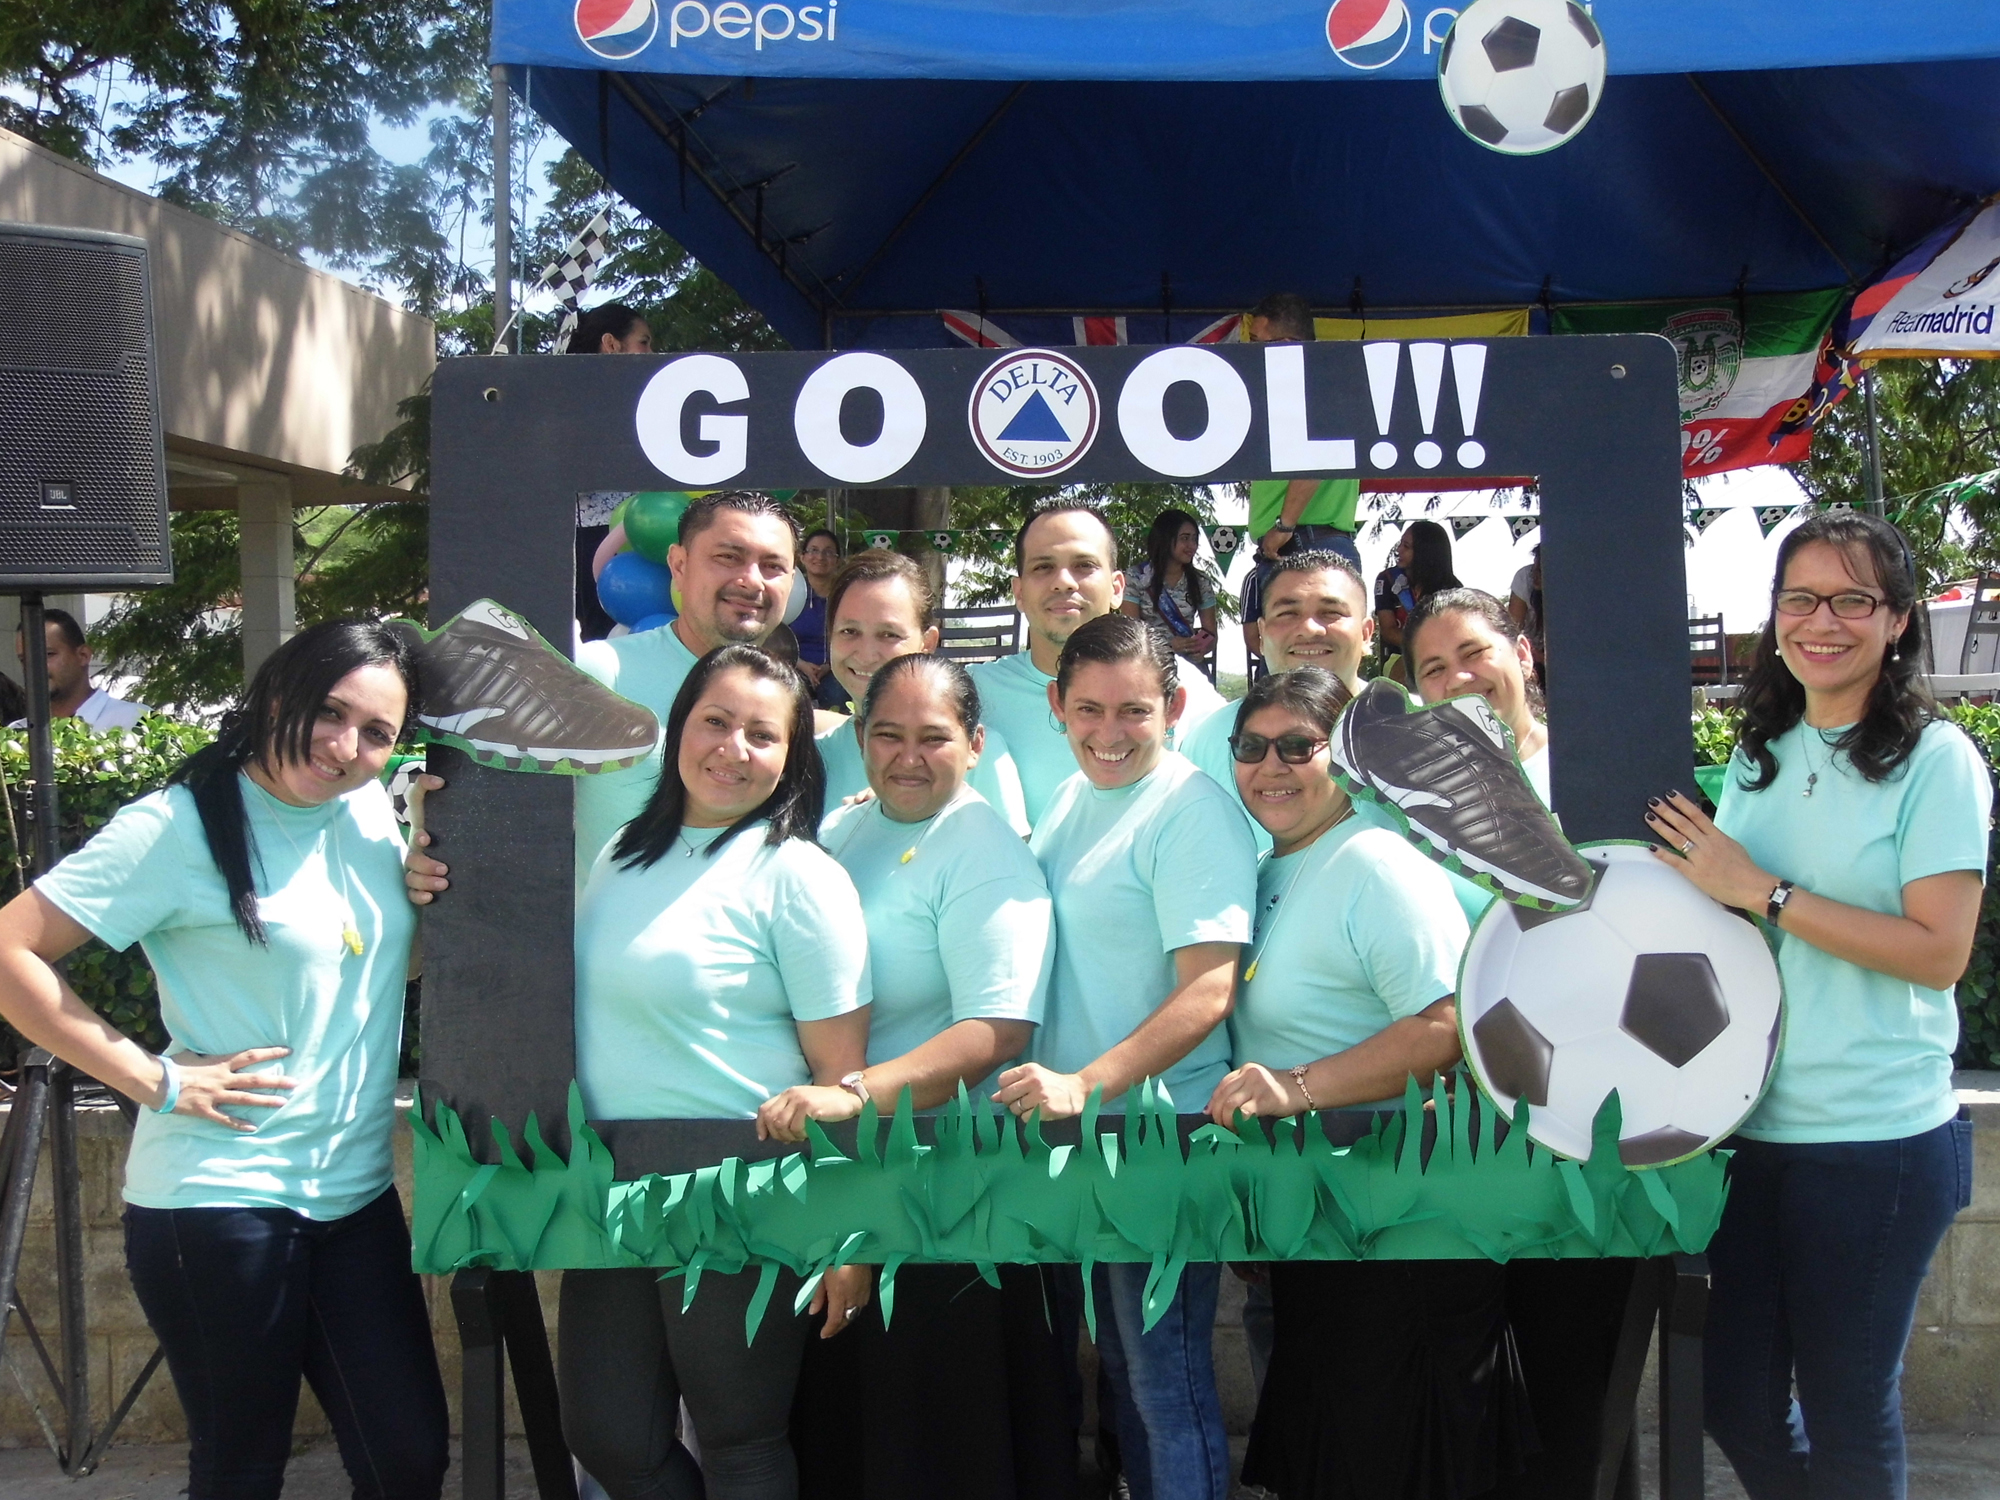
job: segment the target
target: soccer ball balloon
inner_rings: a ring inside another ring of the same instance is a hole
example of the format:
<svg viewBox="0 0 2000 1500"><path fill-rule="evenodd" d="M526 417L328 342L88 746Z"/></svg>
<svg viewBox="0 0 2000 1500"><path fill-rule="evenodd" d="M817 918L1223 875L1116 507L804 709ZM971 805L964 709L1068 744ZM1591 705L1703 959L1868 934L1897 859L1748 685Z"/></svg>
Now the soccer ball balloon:
<svg viewBox="0 0 2000 1500"><path fill-rule="evenodd" d="M1474 0L1457 17L1440 52L1439 84L1447 111L1463 131L1484 146L1506 154L1525 155L1548 151L1574 137L1589 120L1602 94L1606 73L1606 54L1602 36L1591 16L1573 0Z"/></svg>
<svg viewBox="0 0 2000 1500"><path fill-rule="evenodd" d="M1593 1122L1608 1093L1618 1090L1622 1114L1620 1154L1627 1166L1660 1166L1697 1154L1729 1135L1756 1106L1774 1063L1781 1033L1781 989L1775 961L1758 927L1706 897L1681 875L1657 863L1646 845L1610 843L1579 845L1579 851L1600 873L1586 902L1565 912L1539 912L1496 900L1476 925L1462 961L1458 1002L1462 1046L1476 1078L1510 1118L1522 1098L1530 1103L1528 1130L1534 1142L1562 1156L1584 1160L1591 1152Z"/></svg>

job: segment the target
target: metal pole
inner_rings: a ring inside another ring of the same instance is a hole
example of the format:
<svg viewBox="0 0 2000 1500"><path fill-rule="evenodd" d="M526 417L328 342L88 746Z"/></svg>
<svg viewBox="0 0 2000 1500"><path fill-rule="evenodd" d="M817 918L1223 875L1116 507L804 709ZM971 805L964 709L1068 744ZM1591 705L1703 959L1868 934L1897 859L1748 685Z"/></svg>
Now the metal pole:
<svg viewBox="0 0 2000 1500"><path fill-rule="evenodd" d="M1868 509L1874 515L1880 517L1885 515L1880 442L1872 367L1864 366L1862 378L1866 434L1866 488Z"/></svg>
<svg viewBox="0 0 2000 1500"><path fill-rule="evenodd" d="M31 776L28 810L32 826L32 843L36 875L48 872L57 863L57 798L52 737L52 715L46 657L46 624L42 597L38 592L22 595L21 605Z"/></svg>
<svg viewBox="0 0 2000 1500"><path fill-rule="evenodd" d="M0 1186L0 1340L4 1340L14 1304L33 1186L45 1131L52 1055L37 1047L27 1054L0 1147L0 1158L4 1158L4 1184Z"/></svg>
<svg viewBox="0 0 2000 1500"><path fill-rule="evenodd" d="M494 325L496 341L513 315L513 252L511 230L512 197L511 178L511 120L506 68L497 64L490 69L492 100L494 239ZM508 344L495 352L509 352L518 345Z"/></svg>
<svg viewBox="0 0 2000 1500"><path fill-rule="evenodd" d="M60 1302L60 1343L62 1351L63 1401L66 1415L63 1466L66 1474L77 1475L92 1444L90 1382L83 1231L74 1096L76 1073L68 1065L59 1063L51 1069L49 1137L56 1268Z"/></svg>

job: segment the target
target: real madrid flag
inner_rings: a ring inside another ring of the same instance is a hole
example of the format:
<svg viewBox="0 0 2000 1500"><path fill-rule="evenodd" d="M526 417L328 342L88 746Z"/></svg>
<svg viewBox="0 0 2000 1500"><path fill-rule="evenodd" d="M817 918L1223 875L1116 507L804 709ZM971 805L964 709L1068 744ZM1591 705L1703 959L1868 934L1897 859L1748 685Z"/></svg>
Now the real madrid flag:
<svg viewBox="0 0 2000 1500"><path fill-rule="evenodd" d="M1530 514L1508 518L1508 524L1512 540L1517 543L1525 536L1540 525L1540 518L1538 514Z"/></svg>
<svg viewBox="0 0 2000 1500"><path fill-rule="evenodd" d="M1470 516L1452 516L1447 518L1451 529L1454 542L1461 541L1467 533L1482 523L1486 517L1477 515Z"/></svg>
<svg viewBox="0 0 2000 1500"><path fill-rule="evenodd" d="M1207 536L1212 549L1218 558L1228 558L1238 550L1242 543L1241 528L1233 526L1212 526L1207 528Z"/></svg>
<svg viewBox="0 0 2000 1500"><path fill-rule="evenodd" d="M899 533L892 531L873 530L863 533L867 549L888 551L894 549Z"/></svg>
<svg viewBox="0 0 2000 1500"><path fill-rule="evenodd" d="M610 252L608 241L609 222L607 210L598 213L572 241L562 257L545 269L536 284L537 288L553 288L564 311L552 353L565 353L577 326L580 296L594 281Z"/></svg>
<svg viewBox="0 0 2000 1500"><path fill-rule="evenodd" d="M1778 527L1803 507L1796 506L1766 506L1757 508L1756 517L1762 536L1767 537Z"/></svg>

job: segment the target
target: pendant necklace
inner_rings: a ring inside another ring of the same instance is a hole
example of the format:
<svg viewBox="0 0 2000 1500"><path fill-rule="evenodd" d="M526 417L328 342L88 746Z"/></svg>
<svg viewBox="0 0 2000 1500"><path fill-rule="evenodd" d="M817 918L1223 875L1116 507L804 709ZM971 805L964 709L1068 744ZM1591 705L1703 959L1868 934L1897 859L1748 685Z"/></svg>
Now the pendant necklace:
<svg viewBox="0 0 2000 1500"><path fill-rule="evenodd" d="M1811 738L1817 737L1825 749L1826 743L1823 732L1811 725L1802 723L1801 751L1808 773L1802 797L1809 799L1813 796L1819 777L1818 771L1813 768L1811 755L1806 746Z"/></svg>
<svg viewBox="0 0 2000 1500"><path fill-rule="evenodd" d="M358 930L348 889L347 873L341 851L339 831L336 824L333 831L334 849L333 864L338 868L343 917L341 936L342 944L353 954L360 957L365 951L365 944ZM305 853L284 823L274 815L272 821L293 849L303 867L306 858ZM323 827L314 850L322 855L323 868L327 862L325 858L327 830Z"/></svg>
<svg viewBox="0 0 2000 1500"><path fill-rule="evenodd" d="M1302 857L1300 863L1294 871L1282 894L1272 906L1270 926L1258 943L1241 977L1245 983L1251 982L1256 976L1263 953L1274 936L1293 891L1306 867L1306 862ZM1355 810L1351 802L1348 810L1330 823L1314 841L1315 845L1354 814Z"/></svg>
<svg viewBox="0 0 2000 1500"><path fill-rule="evenodd" d="M910 864L927 838L951 803L947 803L946 807L925 821L924 829L912 845L902 852L898 861L899 866ZM832 852L837 861L859 836L861 831L870 821L867 816L853 818L853 826L838 848ZM893 823L884 809L881 814L883 823ZM875 805L880 810L881 804L878 798ZM956 794L951 802L958 801Z"/></svg>

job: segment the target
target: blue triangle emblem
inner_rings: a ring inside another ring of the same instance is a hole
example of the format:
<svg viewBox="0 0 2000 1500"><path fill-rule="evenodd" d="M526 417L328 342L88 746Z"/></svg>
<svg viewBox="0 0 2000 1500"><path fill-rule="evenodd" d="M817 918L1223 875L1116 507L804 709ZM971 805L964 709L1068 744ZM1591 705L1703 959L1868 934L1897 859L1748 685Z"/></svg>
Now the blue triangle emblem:
<svg viewBox="0 0 2000 1500"><path fill-rule="evenodd" d="M1040 391L1034 391L997 438L1001 441L1038 442L1067 442L1071 439Z"/></svg>

